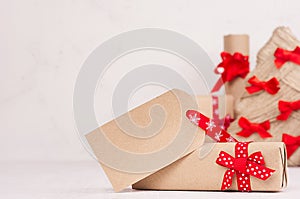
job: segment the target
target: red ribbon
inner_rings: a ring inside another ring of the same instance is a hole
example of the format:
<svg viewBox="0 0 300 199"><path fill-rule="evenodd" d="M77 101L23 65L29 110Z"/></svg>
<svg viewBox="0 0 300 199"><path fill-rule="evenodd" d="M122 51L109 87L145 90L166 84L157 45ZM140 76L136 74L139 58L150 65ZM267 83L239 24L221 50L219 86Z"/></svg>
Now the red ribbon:
<svg viewBox="0 0 300 199"><path fill-rule="evenodd" d="M248 156L248 148L249 142L238 142L235 146L235 157L233 157L227 153L223 151L219 152L219 157L217 158L216 163L229 169L224 174L222 183L221 190L225 190L231 187L234 175L236 174L238 189L240 191L251 191L250 175L265 181L276 171L265 166L264 158L261 152L256 152Z"/></svg>
<svg viewBox="0 0 300 199"><path fill-rule="evenodd" d="M241 131L237 133L237 135L245 137L249 137L251 135L255 132L256 132L263 138L265 138L272 137L272 136L267 130L271 129L270 128L270 123L268 119L267 121L260 123L252 123L247 119L245 117L241 117L239 120L238 124L242 129Z"/></svg>
<svg viewBox="0 0 300 199"><path fill-rule="evenodd" d="M274 95L275 94L279 91L280 87L279 86L279 82L275 77L267 81L260 81L256 76L252 76L248 81L251 85L251 86L246 87L246 90L251 94L259 91L264 90L270 94Z"/></svg>
<svg viewBox="0 0 300 199"><path fill-rule="evenodd" d="M230 125L230 123L234 120L228 113L224 118L220 118L219 115L219 100L218 96L212 96L213 112L213 120L215 121L216 125L219 125L222 129L227 130Z"/></svg>
<svg viewBox="0 0 300 199"><path fill-rule="evenodd" d="M297 46L293 51L286 50L281 48L277 48L274 54L275 58L274 62L277 68L281 68L284 63L288 61L290 61L300 65L300 47Z"/></svg>
<svg viewBox="0 0 300 199"><path fill-rule="evenodd" d="M249 65L248 56L245 56L240 53L237 52L232 55L230 53L226 52L222 52L221 54L222 62L218 64L218 65L215 70L216 75L217 74L221 74L221 76L215 85L211 92L215 92L219 90L224 83L227 82L231 81L237 77L240 77L245 78L246 76L249 72Z"/></svg>
<svg viewBox="0 0 300 199"><path fill-rule="evenodd" d="M237 142L237 140L231 136L228 132L221 128L221 126L217 125L213 119L210 119L204 115L194 110L188 110L186 113L187 118L193 123L198 126L205 131L207 135L217 142Z"/></svg>
<svg viewBox="0 0 300 199"><path fill-rule="evenodd" d="M277 116L277 120L287 120L293 111L295 111L300 110L300 100L289 102L280 100L278 103L278 108L281 113Z"/></svg>
<svg viewBox="0 0 300 199"><path fill-rule="evenodd" d="M287 158L289 158L300 146L300 136L296 137L292 136L288 134L283 134L282 137L282 141L286 144L287 154Z"/></svg>

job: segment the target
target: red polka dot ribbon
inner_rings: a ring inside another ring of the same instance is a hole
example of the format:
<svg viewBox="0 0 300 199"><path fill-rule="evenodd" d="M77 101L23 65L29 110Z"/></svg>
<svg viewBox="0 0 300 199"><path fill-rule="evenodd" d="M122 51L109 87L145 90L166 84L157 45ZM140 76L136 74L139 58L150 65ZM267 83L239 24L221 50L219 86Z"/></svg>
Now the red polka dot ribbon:
<svg viewBox="0 0 300 199"><path fill-rule="evenodd" d="M187 118L193 123L198 126L205 131L207 135L217 142L237 142L237 140L233 137L226 131L220 126L216 124L214 120L209 118L202 114L194 110L188 110L186 113Z"/></svg>
<svg viewBox="0 0 300 199"><path fill-rule="evenodd" d="M226 190L231 187L234 175L236 174L238 190L241 191L251 191L251 185L250 176L252 176L265 181L276 171L266 167L265 162L263 156L261 152L256 152L248 156L248 148L249 142L237 142L235 146L235 157L233 157L227 153L223 151L219 152L219 157L217 158L216 163L229 169L224 174L222 183L221 190Z"/></svg>
<svg viewBox="0 0 300 199"><path fill-rule="evenodd" d="M230 123L234 120L228 113L224 118L220 118L219 115L219 97L214 95L212 96L213 112L213 120L215 121L216 125L219 125L222 129L227 130L230 125Z"/></svg>

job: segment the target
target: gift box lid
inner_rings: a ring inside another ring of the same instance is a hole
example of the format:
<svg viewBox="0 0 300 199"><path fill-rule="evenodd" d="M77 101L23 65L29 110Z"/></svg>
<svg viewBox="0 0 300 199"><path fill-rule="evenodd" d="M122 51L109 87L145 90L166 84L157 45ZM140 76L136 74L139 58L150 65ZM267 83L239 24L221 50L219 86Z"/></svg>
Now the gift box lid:
<svg viewBox="0 0 300 199"><path fill-rule="evenodd" d="M119 191L169 165L200 147L204 143L205 135L204 131L189 121L186 117L186 111L192 109L199 110L210 117L212 110L212 101L211 96L192 96L180 90L175 89L167 92L124 114L96 129L86 135L87 140L99 162L107 175L115 191ZM228 98L231 103L223 107L232 111L233 99L229 96Z"/></svg>

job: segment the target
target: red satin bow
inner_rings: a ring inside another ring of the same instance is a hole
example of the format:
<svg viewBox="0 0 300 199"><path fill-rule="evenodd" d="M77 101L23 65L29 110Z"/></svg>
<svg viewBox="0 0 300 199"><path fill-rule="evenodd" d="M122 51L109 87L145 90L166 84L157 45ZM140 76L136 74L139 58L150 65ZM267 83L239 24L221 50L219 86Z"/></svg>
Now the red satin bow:
<svg viewBox="0 0 300 199"><path fill-rule="evenodd" d="M240 53L237 52L232 55L230 53L226 52L222 52L221 54L222 62L218 64L218 65L215 70L216 75L217 74L221 74L221 77L217 82L211 92L215 92L219 90L224 83L227 82L231 81L237 77L240 77L245 78L246 76L249 72L249 65L248 56L245 56Z"/></svg>
<svg viewBox="0 0 300 199"><path fill-rule="evenodd" d="M204 115L194 110L188 110L186 113L186 117L193 123L198 126L205 131L207 135L217 142L237 142L237 140L231 136L228 132L221 128L221 126L217 125L213 119L210 119Z"/></svg>
<svg viewBox="0 0 300 199"><path fill-rule="evenodd" d="M263 156L261 152L256 152L248 156L248 142L238 142L235 146L235 157L233 157L227 153L223 151L219 152L219 157L217 158L216 163L229 169L224 174L222 183L221 190L225 190L231 187L234 175L236 174L238 189L240 191L251 191L251 185L250 176L253 176L257 178L262 180L266 180L272 175L275 170L265 167L265 162Z"/></svg>
<svg viewBox="0 0 300 199"><path fill-rule="evenodd" d="M274 62L277 68L281 68L284 63L288 61L290 61L300 65L300 47L297 46L293 51L286 50L281 48L277 48L274 54L275 58Z"/></svg>
<svg viewBox="0 0 300 199"><path fill-rule="evenodd" d="M265 138L272 137L272 136L267 130L271 129L270 128L270 123L268 119L267 121L260 123L252 123L247 119L245 117L241 117L239 120L238 124L242 129L241 131L237 133L237 135L245 137L249 137L251 135L255 132L256 132L263 138Z"/></svg>
<svg viewBox="0 0 300 199"><path fill-rule="evenodd" d="M282 137L282 141L286 144L287 154L287 158L289 158L300 146L300 136L296 137L292 136L288 134L283 134Z"/></svg>
<svg viewBox="0 0 300 199"><path fill-rule="evenodd" d="M287 120L293 111L295 111L300 110L300 100L289 102L280 100L278 103L278 108L281 113L277 116L277 120Z"/></svg>
<svg viewBox="0 0 300 199"><path fill-rule="evenodd" d="M267 81L260 81L256 76L252 76L248 81L251 85L251 86L246 87L246 90L251 94L259 91L264 90L270 94L274 95L275 94L279 91L280 87L279 86L279 82L275 77Z"/></svg>

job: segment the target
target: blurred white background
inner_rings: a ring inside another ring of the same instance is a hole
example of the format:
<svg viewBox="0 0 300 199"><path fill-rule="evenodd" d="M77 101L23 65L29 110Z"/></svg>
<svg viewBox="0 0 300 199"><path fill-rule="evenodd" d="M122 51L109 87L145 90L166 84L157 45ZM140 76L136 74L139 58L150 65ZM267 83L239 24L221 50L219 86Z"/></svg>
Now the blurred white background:
<svg viewBox="0 0 300 199"><path fill-rule="evenodd" d="M0 79L0 160L4 161L17 160L87 160L92 159L81 145L76 132L73 118L72 103L73 90L77 75L82 64L92 50L100 44L113 36L125 31L147 27L154 27L174 30L191 38L205 49L216 65L220 60L219 55L223 47L223 35L231 33L246 33L250 35L251 61L252 68L255 64L255 57L257 52L269 38L276 27L282 25L290 27L294 33L300 37L300 17L299 13L300 5L299 1L274 0L228 1L168 0L163 1L155 0L148 1L140 0L107 0L53 0L49 1L31 0L24 1L8 0L0 0L0 64L1 68Z"/></svg>

